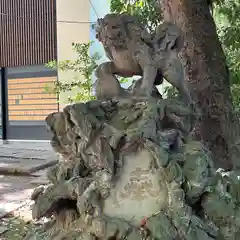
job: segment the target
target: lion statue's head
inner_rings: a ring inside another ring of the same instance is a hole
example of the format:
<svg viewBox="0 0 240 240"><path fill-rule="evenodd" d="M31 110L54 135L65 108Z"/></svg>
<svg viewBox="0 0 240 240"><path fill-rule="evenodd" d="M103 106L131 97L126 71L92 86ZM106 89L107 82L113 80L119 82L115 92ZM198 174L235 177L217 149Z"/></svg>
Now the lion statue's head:
<svg viewBox="0 0 240 240"><path fill-rule="evenodd" d="M113 47L116 49L126 49L127 47L127 42L134 39L135 40L140 40L141 38L141 33L144 29L134 16L132 16L125 13L121 13L123 14L108 14L103 18L98 19L97 23L96 32L96 38L102 43L105 48Z"/></svg>

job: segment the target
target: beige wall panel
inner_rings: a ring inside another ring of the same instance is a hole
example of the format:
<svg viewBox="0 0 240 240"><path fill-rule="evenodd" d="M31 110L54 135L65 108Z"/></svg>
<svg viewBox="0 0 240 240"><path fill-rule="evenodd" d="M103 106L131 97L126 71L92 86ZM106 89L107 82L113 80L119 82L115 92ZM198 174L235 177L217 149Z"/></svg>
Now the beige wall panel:
<svg viewBox="0 0 240 240"><path fill-rule="evenodd" d="M57 41L58 61L67 60L76 60L76 55L72 49L72 43L86 43L90 41L90 4L89 0L57 0L57 7L56 5L57 13ZM77 73L68 72L64 72L58 71L58 81L70 82L76 77ZM69 93L61 93L59 97L60 105L60 109L66 104Z"/></svg>

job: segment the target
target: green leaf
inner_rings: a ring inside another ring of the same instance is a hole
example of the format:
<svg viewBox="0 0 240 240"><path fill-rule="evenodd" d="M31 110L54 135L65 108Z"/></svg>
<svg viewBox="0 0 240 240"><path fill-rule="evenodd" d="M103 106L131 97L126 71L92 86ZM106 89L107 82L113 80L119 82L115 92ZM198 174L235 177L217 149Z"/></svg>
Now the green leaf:
<svg viewBox="0 0 240 240"><path fill-rule="evenodd" d="M136 1L128 0L111 0L110 3L110 11L113 13L121 13L126 12L136 17L140 23L144 25L151 33L162 20L162 17L158 10L155 6L156 2L156 0L134 0Z"/></svg>
<svg viewBox="0 0 240 240"><path fill-rule="evenodd" d="M67 98L69 103L76 102L85 102L94 99L92 85L92 75L95 70L98 66L97 62L101 57L97 52L90 56L90 48L94 42L92 41L87 43L72 43L72 47L74 52L76 52L77 56L76 60L67 60L56 62L58 61L52 61L45 65L50 68L56 68L60 71L67 72L73 72L74 77L66 81L56 82L52 89L50 86L46 86L45 89L46 92L53 92L57 93L66 92L71 92L76 89L79 89L75 96Z"/></svg>

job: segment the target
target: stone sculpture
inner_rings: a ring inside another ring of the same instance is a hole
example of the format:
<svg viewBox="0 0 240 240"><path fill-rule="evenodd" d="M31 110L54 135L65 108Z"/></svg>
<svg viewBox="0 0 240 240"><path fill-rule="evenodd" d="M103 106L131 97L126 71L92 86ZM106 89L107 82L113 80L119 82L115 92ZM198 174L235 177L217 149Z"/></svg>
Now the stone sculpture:
<svg viewBox="0 0 240 240"><path fill-rule="evenodd" d="M52 135L51 144L55 151L61 154L65 158L48 172L49 185L37 188L32 194L33 206L33 217L37 219L44 217L50 218L48 222L34 233L30 233L24 240L81 240L118 240L122 239L135 240L174 240L178 239L189 240L232 240L240 238L240 184L236 172L227 172L221 169L217 171L214 167L209 153L200 142L196 142L189 137L196 116L191 105L187 105L172 99L163 99L157 94L151 97L145 98L134 97L134 92L152 76L143 74L141 81L136 83L130 91L122 89L111 69L116 64L115 57L113 62L104 64L97 70L100 88L104 78L112 83L113 93L108 91L112 89L104 86L99 93L100 99L87 102L70 105L64 108L62 112L52 113L46 119L47 126ZM154 38L147 39L159 50L159 40L163 31L158 29L157 33ZM172 49L175 40L174 35L167 35L169 41L166 47ZM116 47L122 44L121 39L116 43ZM160 26L164 29L168 28L167 24Z"/></svg>
<svg viewBox="0 0 240 240"><path fill-rule="evenodd" d="M47 173L50 182L48 186L37 188L31 197L34 201L33 210L33 217L37 219L44 217L53 218L44 227L25 239L44 239L48 240L69 239L137 239L188 239L192 240L237 239L240 235L240 226L239 222L240 186L237 175L233 172L215 171L210 155L201 143L188 139L188 134L191 130L189 118L193 110L174 100L168 100L152 98L147 100L131 99L123 99L116 101L92 101L85 103L74 104L66 107L63 112L50 114L46 120L48 127L53 135L51 143L54 149L65 158Z"/></svg>
<svg viewBox="0 0 240 240"><path fill-rule="evenodd" d="M187 89L184 78L183 67L177 53L181 50L183 43L181 32L176 26L170 23L164 23L159 26L153 36L149 34L145 28L132 16L122 13L124 14L108 14L103 18L98 20L98 26L96 29L97 34L96 37L103 45L107 55L111 61L103 63L99 66L98 73L101 72L104 77L98 79L102 86L109 85L110 77L115 83L116 81L115 75L126 77L131 77L135 75L141 75L142 79L140 87L135 91L138 95L151 96L154 85L158 85L161 84L164 78L177 88L186 102L191 102L191 98ZM110 96L113 91L109 91ZM105 75L109 76L107 80Z"/></svg>

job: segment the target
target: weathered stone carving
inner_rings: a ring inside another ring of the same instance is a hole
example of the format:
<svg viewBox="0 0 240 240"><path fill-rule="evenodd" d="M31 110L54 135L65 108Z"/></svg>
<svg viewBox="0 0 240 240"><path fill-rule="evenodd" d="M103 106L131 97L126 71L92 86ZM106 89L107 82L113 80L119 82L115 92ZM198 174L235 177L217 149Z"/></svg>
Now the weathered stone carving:
<svg viewBox="0 0 240 240"><path fill-rule="evenodd" d="M112 65L111 61L106 63L102 64L96 69L95 74L97 78L95 83L96 93L98 100L110 100L117 96L120 97L130 97L131 95L129 92L122 88L116 76L112 74Z"/></svg>
<svg viewBox="0 0 240 240"><path fill-rule="evenodd" d="M50 220L35 233L31 233L24 240L81 240L117 240L124 239L141 240L175 239L192 240L234 240L240 238L240 185L238 177L235 172L216 171L208 152L200 142L193 141L189 136L197 116L193 105L187 105L172 99L162 99L152 84L160 79L152 74L156 69L169 76L184 96L186 101L190 99L184 84L177 54L181 46L178 30L168 23L163 23L157 30L155 36L150 36L131 16L123 15L107 15L101 22L99 37L113 62L102 64L97 70L97 100L67 106L60 112L50 114L46 119L47 126L52 135L51 144L54 150L65 158L48 172L49 185L36 189L32 195L33 205L33 217L39 219L46 216ZM124 76L133 74L144 75L128 90L121 88L115 74ZM139 89L143 90L150 83L147 93L152 97L136 97L139 93ZM125 56L131 56L125 61L121 61ZM171 71L171 63L177 70Z"/></svg>
<svg viewBox="0 0 240 240"><path fill-rule="evenodd" d="M192 127L189 116L193 113L191 107L182 106L180 102L153 98L145 100L127 98L114 101L92 101L85 103L74 104L66 107L63 112L50 114L45 121L53 135L51 143L54 149L65 157L62 161L48 172L50 185L36 189L32 196L34 218L47 217L53 219L44 225L44 230L40 229L32 235L30 234L26 239L55 239L145 239L188 239L192 240L237 239L240 233L239 217L240 191L239 181L234 172L215 171L211 158L200 142L196 142L187 138Z"/></svg>
<svg viewBox="0 0 240 240"><path fill-rule="evenodd" d="M151 96L153 90L154 84L157 85L161 84L164 78L177 88L184 99L188 103L191 99L184 80L184 74L182 65L180 60L178 57L178 53L182 47L183 42L180 30L174 25L170 23L162 23L156 30L156 32L152 37L144 27L140 25L134 17L126 14L108 14L103 18L98 20L97 35L97 39L103 44L105 51L111 62L102 63L97 71L98 79L100 88L98 88L99 93L101 88L110 85L110 81L114 82L115 90L107 91L110 96L117 92L121 96L123 92L118 84L115 75L126 77L131 77L135 75L139 75L143 77L139 88L135 89L135 95ZM99 77L99 72L104 72L105 77ZM106 78L106 69L109 76L110 77Z"/></svg>

